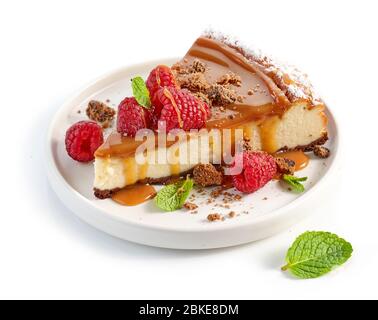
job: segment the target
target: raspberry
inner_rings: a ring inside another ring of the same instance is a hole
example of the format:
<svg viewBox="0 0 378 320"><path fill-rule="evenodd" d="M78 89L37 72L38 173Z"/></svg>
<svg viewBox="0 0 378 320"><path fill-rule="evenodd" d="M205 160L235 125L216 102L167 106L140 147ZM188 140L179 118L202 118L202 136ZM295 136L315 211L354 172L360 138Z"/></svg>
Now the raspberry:
<svg viewBox="0 0 378 320"><path fill-rule="evenodd" d="M171 87L178 88L173 74L171 70L168 66L162 65L156 66L156 68L152 70L146 82L146 85L150 93L151 101L153 106L158 109L155 112L160 113L162 107L156 95L159 90L164 87Z"/></svg>
<svg viewBox="0 0 378 320"><path fill-rule="evenodd" d="M118 108L117 129L118 132L128 136L135 137L138 130L150 127L152 116L151 111L139 105L135 98L125 98L120 104Z"/></svg>
<svg viewBox="0 0 378 320"><path fill-rule="evenodd" d="M95 151L102 145L104 140L101 126L94 122L88 121L81 121L71 126L67 131L65 139L66 149L70 157L77 161L82 162L88 162L93 160Z"/></svg>
<svg viewBox="0 0 378 320"><path fill-rule="evenodd" d="M165 88L161 88L157 93L157 96L162 106L160 114L155 111L155 115L160 123L161 122L165 121L167 133L168 132L173 129L178 128L188 131L191 129L200 129L204 127L208 118L210 117L210 109L208 105L191 94L186 90L182 90L170 87Z"/></svg>
<svg viewBox="0 0 378 320"><path fill-rule="evenodd" d="M245 152L237 154L235 158L234 163L231 169L231 173L233 173L233 182L236 189L244 193L252 193L258 190L267 184L271 180L272 180L277 171L276 163L274 157L264 152L245 151ZM240 168L242 168L241 174L240 172Z"/></svg>

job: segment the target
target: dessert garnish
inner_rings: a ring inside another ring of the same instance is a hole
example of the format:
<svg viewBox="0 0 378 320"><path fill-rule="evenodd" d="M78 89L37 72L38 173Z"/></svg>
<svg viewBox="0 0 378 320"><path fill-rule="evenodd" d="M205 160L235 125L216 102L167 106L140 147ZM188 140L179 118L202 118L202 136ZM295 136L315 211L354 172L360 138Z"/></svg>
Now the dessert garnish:
<svg viewBox="0 0 378 320"><path fill-rule="evenodd" d="M205 127L207 121L211 115L210 108L206 103L201 101L198 99L188 91L171 87L166 87L157 91L156 96L160 104L161 110L159 114L155 108L154 115L158 119L158 123L164 123L167 132L168 132L174 129L182 129L187 132L191 129L200 129Z"/></svg>
<svg viewBox="0 0 378 320"><path fill-rule="evenodd" d="M289 271L295 276L302 279L306 279L317 278L331 272L334 268L342 265L352 256L353 250L352 245L348 242L334 234L327 232L306 232L297 238L287 253L286 260L287 264L282 269L282 271Z"/></svg>
<svg viewBox="0 0 378 320"><path fill-rule="evenodd" d="M89 162L94 160L94 154L97 149L101 146L104 140L103 135L102 128L97 123L89 121L81 121L76 123L69 128L66 133L65 140L66 149L69 156L73 159L79 162Z"/></svg>
<svg viewBox="0 0 378 320"><path fill-rule="evenodd" d="M294 161L286 158L280 157L276 157L275 160L277 166L277 170L279 174L282 174L293 175L295 171L295 165L296 165Z"/></svg>
<svg viewBox="0 0 378 320"><path fill-rule="evenodd" d="M133 95L136 100L140 106L141 106L148 109L152 106L151 104L150 93L143 79L143 78L139 77L139 76L132 79L132 85Z"/></svg>
<svg viewBox="0 0 378 320"><path fill-rule="evenodd" d="M224 218L221 215L217 213L212 213L214 214L209 214L207 218L208 221L212 222L219 221L220 221Z"/></svg>
<svg viewBox="0 0 378 320"><path fill-rule="evenodd" d="M136 98L131 98L127 97L120 104L118 108L117 129L118 132L125 136L135 137L135 136L139 130L146 128L151 124L151 114L150 110L146 108L139 104Z"/></svg>
<svg viewBox="0 0 378 320"><path fill-rule="evenodd" d="M222 185L223 181L223 174L222 172L217 170L212 164L199 164L194 168L193 173L193 178L195 183L201 187L218 186Z"/></svg>
<svg viewBox="0 0 378 320"><path fill-rule="evenodd" d="M301 182L303 182L307 181L308 178L307 177L303 177L299 178L291 175L285 174L282 177L282 181L286 182L290 187L292 191L299 193L301 193L305 191L305 187L304 186Z"/></svg>
<svg viewBox="0 0 378 320"><path fill-rule="evenodd" d="M270 181L271 181L278 171L274 157L264 152L245 151L236 155L234 163L231 169L231 173L233 177L233 182L236 189L244 193L253 193L266 185Z"/></svg>
<svg viewBox="0 0 378 320"><path fill-rule="evenodd" d="M176 81L171 69L167 66L163 65L160 65L153 69L150 73L146 81L146 85L149 91L152 101L153 106L159 109L155 111L159 114L161 110L159 110L160 104L159 100L156 95L158 91L162 88L167 87L177 88Z"/></svg>
<svg viewBox="0 0 378 320"><path fill-rule="evenodd" d="M112 199L116 202L121 205L128 206L135 206L145 202L155 197L156 195L156 191L154 187L150 185L146 184L135 184L137 185L130 186L120 190L112 195Z"/></svg>
<svg viewBox="0 0 378 320"><path fill-rule="evenodd" d="M313 151L316 156L323 159L328 158L330 155L330 150L327 148L326 147L317 145L318 146L315 146Z"/></svg>
<svg viewBox="0 0 378 320"><path fill-rule="evenodd" d="M168 185L164 187L158 193L155 199L156 205L161 209L169 212L181 209L184 205L190 193L193 188L194 184L193 180L188 177L185 180L177 182L178 183Z"/></svg>
<svg viewBox="0 0 378 320"><path fill-rule="evenodd" d="M110 127L111 124L114 118L116 113L114 109L108 106L104 103L96 100L91 100L88 104L88 106L86 110L86 113L89 119L94 121L100 124L104 129Z"/></svg>
<svg viewBox="0 0 378 320"><path fill-rule="evenodd" d="M195 204L190 202L186 202L183 207L188 210L190 211L194 211L194 210L198 209L198 205Z"/></svg>

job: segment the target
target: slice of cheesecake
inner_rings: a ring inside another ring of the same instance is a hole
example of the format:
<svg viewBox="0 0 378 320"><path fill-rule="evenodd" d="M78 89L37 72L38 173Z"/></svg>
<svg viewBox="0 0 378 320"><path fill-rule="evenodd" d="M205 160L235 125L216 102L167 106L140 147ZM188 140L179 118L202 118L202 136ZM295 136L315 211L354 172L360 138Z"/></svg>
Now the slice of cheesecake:
<svg viewBox="0 0 378 320"><path fill-rule="evenodd" d="M208 32L197 40L183 59L173 67L178 84L212 105L212 117L207 123L207 130L196 133L187 133L187 139L180 142L169 141L150 149L145 161L141 163L139 155L145 152L139 150L143 142L115 133L110 135L106 142L95 153L95 178L94 185L95 195L99 198L107 198L120 189L138 182L155 183L163 183L173 176L179 176L191 171L198 164L207 161L211 162L223 158L224 148L213 148L217 141L215 136L203 141L204 136L214 128L221 131L231 130L231 135L242 132L242 137L247 138L254 149L272 153L282 150L296 150L311 151L314 146L324 144L327 140L327 118L324 112L325 106L321 99L317 97L307 78L295 68L277 63L267 56L247 48L238 42L219 34ZM174 161L157 161L161 155ZM157 135L153 141L158 141Z"/></svg>

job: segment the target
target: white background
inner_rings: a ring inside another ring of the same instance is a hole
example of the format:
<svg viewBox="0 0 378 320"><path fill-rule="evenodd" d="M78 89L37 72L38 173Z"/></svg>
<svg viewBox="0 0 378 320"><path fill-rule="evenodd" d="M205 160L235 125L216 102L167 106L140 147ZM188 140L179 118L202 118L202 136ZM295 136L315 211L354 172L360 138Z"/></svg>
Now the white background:
<svg viewBox="0 0 378 320"><path fill-rule="evenodd" d="M36 0L32 1L2 1L0 5L0 66L1 118L0 197L1 201L0 242L0 298L209 298L251 299L259 298L378 298L378 235L377 182L378 52L377 47L378 13L376 1L251 1L146 1L49 1ZM298 65L308 72L328 103L334 110L342 128L343 149L342 179L337 182L330 197L313 208L313 217L270 239L236 248L198 252L171 251L140 246L115 239L95 230L78 220L54 195L45 176L43 147L49 121L64 100L82 86L103 73L121 66L153 59L183 55L195 38L209 25L232 33ZM280 272L286 251L295 237L306 230L334 231L353 243L355 252L351 261L335 272L320 279L307 281L296 280Z"/></svg>

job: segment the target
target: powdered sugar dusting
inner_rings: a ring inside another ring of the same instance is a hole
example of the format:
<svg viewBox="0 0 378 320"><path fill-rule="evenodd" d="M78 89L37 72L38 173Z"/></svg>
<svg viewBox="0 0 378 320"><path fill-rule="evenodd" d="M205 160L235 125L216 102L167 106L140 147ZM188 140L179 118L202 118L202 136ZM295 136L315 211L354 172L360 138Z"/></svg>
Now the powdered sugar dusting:
<svg viewBox="0 0 378 320"><path fill-rule="evenodd" d="M273 80L279 89L281 89L288 99L292 102L300 100L306 100L313 104L314 106L323 104L322 100L316 93L306 74L303 73L294 66L279 61L265 54L261 50L250 45L245 44L235 37L223 34L223 33L210 29L207 29L202 36L219 41L238 50L239 53L249 60L258 64L263 72Z"/></svg>

